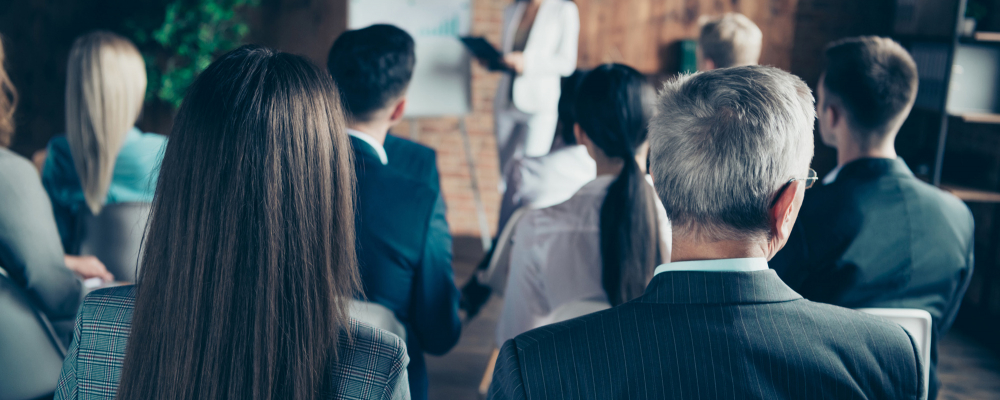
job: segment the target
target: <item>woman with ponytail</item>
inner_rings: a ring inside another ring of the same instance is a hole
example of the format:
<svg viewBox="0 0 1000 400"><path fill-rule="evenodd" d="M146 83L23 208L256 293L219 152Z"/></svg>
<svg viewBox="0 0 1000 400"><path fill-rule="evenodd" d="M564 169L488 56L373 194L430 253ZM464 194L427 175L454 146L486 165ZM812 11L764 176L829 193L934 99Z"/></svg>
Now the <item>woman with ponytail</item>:
<svg viewBox="0 0 1000 400"><path fill-rule="evenodd" d="M571 199L561 204L531 212L517 222L511 253L510 273L497 335L498 345L528 330L553 322L562 316L554 311L568 304L589 301L616 306L641 295L656 266L669 259L670 243L669 222L643 170L648 123L652 115L655 93L643 75L628 66L610 64L599 67L588 74L581 83L575 105L577 120L575 131L577 142L585 146L596 163L597 178L583 187Z"/></svg>

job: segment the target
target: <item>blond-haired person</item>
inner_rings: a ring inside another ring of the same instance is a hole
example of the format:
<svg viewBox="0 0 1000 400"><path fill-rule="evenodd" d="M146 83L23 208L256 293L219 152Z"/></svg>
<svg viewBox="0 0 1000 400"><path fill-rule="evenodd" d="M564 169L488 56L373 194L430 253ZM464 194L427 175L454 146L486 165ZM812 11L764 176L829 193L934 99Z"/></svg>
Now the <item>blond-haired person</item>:
<svg viewBox="0 0 1000 400"><path fill-rule="evenodd" d="M762 49L762 42L763 36L761 30L747 16L737 13L728 13L715 17L702 17L701 26L697 50L698 69L702 71L739 66L754 65L758 64Z"/></svg>
<svg viewBox="0 0 1000 400"><path fill-rule="evenodd" d="M106 204L129 202L148 202L152 200L166 137L142 132L134 126L142 108L147 84L145 64L137 48L127 39L111 32L97 31L78 38L71 49L67 70L66 107L66 135L53 138L48 145L48 156L43 169L43 183L52 201L55 217L64 248L71 249L78 240L74 222L79 214L87 212L98 215Z"/></svg>

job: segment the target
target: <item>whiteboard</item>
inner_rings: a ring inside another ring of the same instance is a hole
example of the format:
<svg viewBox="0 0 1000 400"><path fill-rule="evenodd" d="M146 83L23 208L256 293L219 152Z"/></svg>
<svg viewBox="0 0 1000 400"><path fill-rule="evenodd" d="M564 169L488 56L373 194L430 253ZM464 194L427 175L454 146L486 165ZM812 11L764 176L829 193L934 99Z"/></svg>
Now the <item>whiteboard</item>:
<svg viewBox="0 0 1000 400"><path fill-rule="evenodd" d="M407 117L451 116L468 114L471 108L470 64L467 52L457 37L469 35L471 23L470 0L351 0L349 4L349 29L363 28L375 24L390 24L400 27L414 37L415 42L416 64L413 78L407 94Z"/></svg>

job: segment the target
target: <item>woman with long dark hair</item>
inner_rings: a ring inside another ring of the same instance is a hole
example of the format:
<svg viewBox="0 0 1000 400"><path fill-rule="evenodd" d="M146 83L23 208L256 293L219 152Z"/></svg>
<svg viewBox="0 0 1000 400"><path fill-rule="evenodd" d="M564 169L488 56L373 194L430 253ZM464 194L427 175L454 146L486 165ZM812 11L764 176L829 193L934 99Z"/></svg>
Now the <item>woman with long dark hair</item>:
<svg viewBox="0 0 1000 400"><path fill-rule="evenodd" d="M597 177L562 204L530 212L515 225L510 269L504 305L497 332L498 345L521 333L566 317L559 307L585 302L616 306L641 295L658 264L669 259L670 241L669 223L638 161L645 146L648 123L652 115L655 94L644 76L632 68L617 64L602 65L585 77L579 89L575 106L577 142L585 146L597 165Z"/></svg>
<svg viewBox="0 0 1000 400"><path fill-rule="evenodd" d="M74 398L84 385L90 398L147 399L221 399L408 398L405 346L398 338L349 319L347 307L359 284L355 252L352 159L337 90L329 76L301 57L247 45L222 57L201 74L188 93L177 116L163 160L137 286L99 290L85 298L55 398Z"/></svg>

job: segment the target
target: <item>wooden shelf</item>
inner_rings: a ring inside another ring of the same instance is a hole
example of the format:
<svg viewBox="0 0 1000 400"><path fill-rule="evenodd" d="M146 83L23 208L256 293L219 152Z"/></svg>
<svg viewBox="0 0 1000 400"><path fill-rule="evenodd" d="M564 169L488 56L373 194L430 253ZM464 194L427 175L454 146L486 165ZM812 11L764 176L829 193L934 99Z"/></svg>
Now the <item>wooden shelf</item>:
<svg viewBox="0 0 1000 400"><path fill-rule="evenodd" d="M975 189L958 186L942 184L941 189L950 192L960 199L967 202L982 203L1000 203L1000 193L978 189Z"/></svg>
<svg viewBox="0 0 1000 400"><path fill-rule="evenodd" d="M1000 124L1000 114L990 113L962 113L964 114L953 115L953 116L960 118L967 123L990 124Z"/></svg>
<svg viewBox="0 0 1000 400"><path fill-rule="evenodd" d="M974 40L981 42L1000 42L1000 32L976 32L974 36Z"/></svg>

